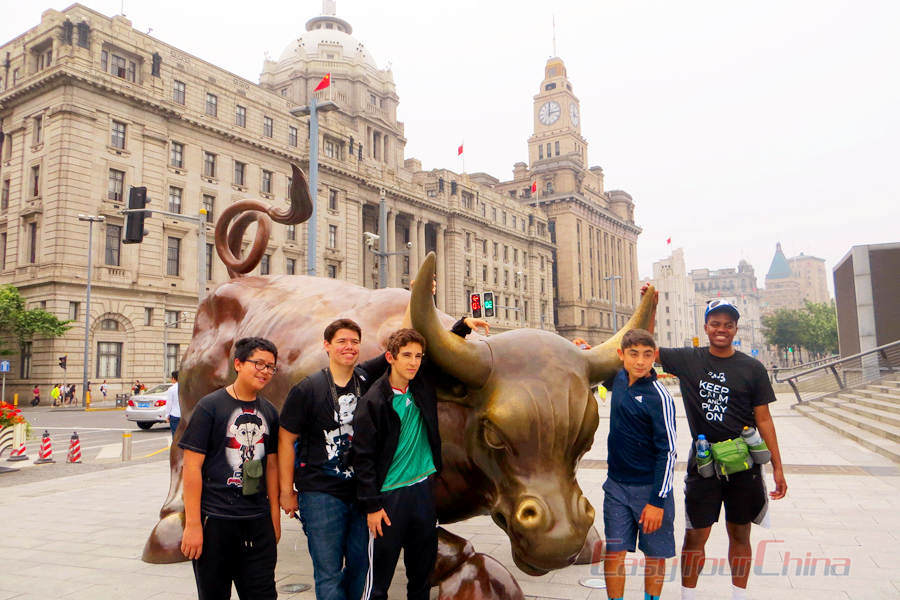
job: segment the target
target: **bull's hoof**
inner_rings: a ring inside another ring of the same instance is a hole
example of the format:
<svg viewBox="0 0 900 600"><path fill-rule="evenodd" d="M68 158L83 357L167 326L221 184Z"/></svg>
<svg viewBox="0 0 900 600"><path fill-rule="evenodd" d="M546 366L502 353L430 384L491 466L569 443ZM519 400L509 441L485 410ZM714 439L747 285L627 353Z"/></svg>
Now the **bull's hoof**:
<svg viewBox="0 0 900 600"><path fill-rule="evenodd" d="M595 564L601 562L603 557L603 541L595 527L591 527L586 538L584 546L575 560L575 564Z"/></svg>
<svg viewBox="0 0 900 600"><path fill-rule="evenodd" d="M181 562L187 560L180 548L184 524L184 512L169 513L159 521L151 533L145 545L142 556L142 560L149 563L162 564Z"/></svg>
<svg viewBox="0 0 900 600"><path fill-rule="evenodd" d="M438 596L438 600L524 600L524 594L516 581L506 568L494 558L484 554L476 553L468 558L461 566L440 583Z"/></svg>

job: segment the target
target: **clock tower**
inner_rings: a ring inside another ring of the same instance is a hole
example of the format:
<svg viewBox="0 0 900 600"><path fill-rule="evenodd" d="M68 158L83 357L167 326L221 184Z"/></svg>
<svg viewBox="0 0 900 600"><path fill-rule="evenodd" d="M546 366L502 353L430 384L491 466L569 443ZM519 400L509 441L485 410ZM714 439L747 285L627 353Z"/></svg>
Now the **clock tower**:
<svg viewBox="0 0 900 600"><path fill-rule="evenodd" d="M539 91L533 98L533 133L528 139L528 163L515 163L512 180L495 185L495 189L532 206L539 206L547 217L551 241L555 246L552 264L553 295L541 301L551 301L557 331L566 338L582 338L595 345L614 334L632 314L639 301L636 243L641 230L634 222L634 202L625 190L604 190L604 172L600 166L588 166L587 142L581 134L580 104L574 93L562 59L554 56L547 60ZM539 270L529 276L529 282L546 275Z"/></svg>
<svg viewBox="0 0 900 600"><path fill-rule="evenodd" d="M534 97L534 116L533 135L528 139L529 155L529 163L536 176L549 169L556 171L567 166L573 173L570 184L562 180L551 183L551 187L556 191L564 191L559 185L564 185L566 191L574 191L574 172L584 170L587 160L587 142L581 135L581 119L579 102L572 90L572 83L568 80L563 60L557 57L552 57L546 62L545 75L538 93Z"/></svg>

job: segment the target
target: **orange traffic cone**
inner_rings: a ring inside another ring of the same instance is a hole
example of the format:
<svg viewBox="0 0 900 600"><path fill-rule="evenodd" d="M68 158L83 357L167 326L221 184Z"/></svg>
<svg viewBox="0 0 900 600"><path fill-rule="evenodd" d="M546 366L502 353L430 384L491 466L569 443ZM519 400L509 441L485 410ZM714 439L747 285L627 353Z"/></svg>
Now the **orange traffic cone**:
<svg viewBox="0 0 900 600"><path fill-rule="evenodd" d="M74 432L70 439L70 444L66 463L81 463L81 454L80 441L77 432Z"/></svg>
<svg viewBox="0 0 900 600"><path fill-rule="evenodd" d="M52 445L49 433L46 429L42 436L41 446L38 459L34 461L37 464L55 463L55 461L52 457Z"/></svg>

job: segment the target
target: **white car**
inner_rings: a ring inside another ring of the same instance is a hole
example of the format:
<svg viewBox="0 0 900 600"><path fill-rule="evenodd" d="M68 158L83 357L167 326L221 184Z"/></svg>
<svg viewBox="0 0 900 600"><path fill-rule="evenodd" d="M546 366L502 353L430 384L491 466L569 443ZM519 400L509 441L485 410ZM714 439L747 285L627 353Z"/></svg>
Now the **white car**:
<svg viewBox="0 0 900 600"><path fill-rule="evenodd" d="M153 387L142 394L134 395L128 400L125 415L127 420L136 422L141 429L150 429L155 423L166 423L166 400L167 392L174 383L164 383Z"/></svg>

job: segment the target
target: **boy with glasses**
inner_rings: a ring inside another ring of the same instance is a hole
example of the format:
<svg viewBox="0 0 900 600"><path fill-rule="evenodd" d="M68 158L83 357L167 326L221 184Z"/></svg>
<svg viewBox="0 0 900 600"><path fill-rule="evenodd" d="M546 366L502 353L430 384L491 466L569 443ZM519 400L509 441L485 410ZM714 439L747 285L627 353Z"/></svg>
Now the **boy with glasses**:
<svg viewBox="0 0 900 600"><path fill-rule="evenodd" d="M269 382L276 371L277 349L271 341L258 337L242 338L235 344L233 365L237 375L233 383L202 398L195 407L178 445L184 449L183 474L185 524L181 548L186 557L192 560L200 600L230 599L232 580L240 598L273 599L277 597L274 575L280 531L279 490L277 459L278 413L274 406L259 393Z"/></svg>

